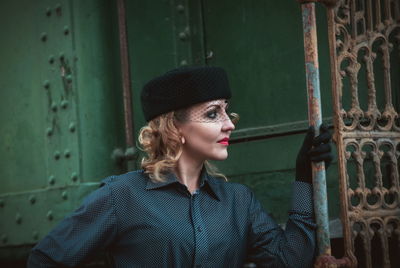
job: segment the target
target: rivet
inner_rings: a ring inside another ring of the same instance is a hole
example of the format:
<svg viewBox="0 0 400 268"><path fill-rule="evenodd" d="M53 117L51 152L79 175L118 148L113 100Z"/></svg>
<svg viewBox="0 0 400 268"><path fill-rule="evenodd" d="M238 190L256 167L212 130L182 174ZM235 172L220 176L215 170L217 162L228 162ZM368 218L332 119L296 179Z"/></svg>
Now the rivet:
<svg viewBox="0 0 400 268"><path fill-rule="evenodd" d="M61 8L61 4L57 4L55 7L55 10L58 16L61 16L62 9Z"/></svg>
<svg viewBox="0 0 400 268"><path fill-rule="evenodd" d="M50 185L54 185L55 183L55 177L56 176L53 175L49 176L48 182Z"/></svg>
<svg viewBox="0 0 400 268"><path fill-rule="evenodd" d="M57 106L56 102L52 102L51 107L52 111L56 112L57 110Z"/></svg>
<svg viewBox="0 0 400 268"><path fill-rule="evenodd" d="M41 41L46 42L47 40L47 33L46 32L42 32L41 35Z"/></svg>
<svg viewBox="0 0 400 268"><path fill-rule="evenodd" d="M72 75L68 74L67 76L66 74L66 81L69 83L73 82L72 81Z"/></svg>
<svg viewBox="0 0 400 268"><path fill-rule="evenodd" d="M53 64L54 62L54 55L50 55L48 60L50 64Z"/></svg>
<svg viewBox="0 0 400 268"><path fill-rule="evenodd" d="M43 87L46 89L49 89L50 85L50 84L49 80L45 80L43 83Z"/></svg>
<svg viewBox="0 0 400 268"><path fill-rule="evenodd" d="M60 152L59 151L55 151L54 153L54 157L57 161L60 157Z"/></svg>
<svg viewBox="0 0 400 268"><path fill-rule="evenodd" d="M34 232L33 230L32 237L34 240L38 240L39 236L39 235L38 231L35 230Z"/></svg>
<svg viewBox="0 0 400 268"><path fill-rule="evenodd" d="M179 34L179 38L183 41L185 41L187 37L187 34L184 32L180 32Z"/></svg>
<svg viewBox="0 0 400 268"><path fill-rule="evenodd" d="M47 219L51 221L52 219L53 221L53 213L50 209L47 213L46 218L47 216Z"/></svg>
<svg viewBox="0 0 400 268"><path fill-rule="evenodd" d="M182 60L180 63L181 66L186 66L187 65L187 61L186 60Z"/></svg>
<svg viewBox="0 0 400 268"><path fill-rule="evenodd" d="M22 220L22 216L18 213L17 212L15 219L15 220L17 224L21 224Z"/></svg>
<svg viewBox="0 0 400 268"><path fill-rule="evenodd" d="M62 100L60 105L61 105L62 108L65 109L68 107L68 101L66 100Z"/></svg>
<svg viewBox="0 0 400 268"><path fill-rule="evenodd" d="M36 197L33 195L32 194L29 198L30 203L33 204L36 202Z"/></svg>
<svg viewBox="0 0 400 268"><path fill-rule="evenodd" d="M7 235L6 234L2 234L1 239L3 243L7 243L8 239Z"/></svg>
<svg viewBox="0 0 400 268"><path fill-rule="evenodd" d="M69 158L71 154L69 150L67 148L64 152L64 156L67 158Z"/></svg>
<svg viewBox="0 0 400 268"><path fill-rule="evenodd" d="M49 127L46 129L46 132L47 136L52 136L53 132L53 129Z"/></svg>
<svg viewBox="0 0 400 268"><path fill-rule="evenodd" d="M69 33L69 27L68 26L64 26L64 35L68 35Z"/></svg>
<svg viewBox="0 0 400 268"><path fill-rule="evenodd" d="M63 191L61 195L64 200L67 200L68 196L67 192L65 191Z"/></svg>
<svg viewBox="0 0 400 268"><path fill-rule="evenodd" d="M48 7L46 9L46 16L50 17L51 15L51 9L52 8Z"/></svg>
<svg viewBox="0 0 400 268"><path fill-rule="evenodd" d="M4 200L2 199L0 199L0 207L3 208L4 206Z"/></svg>
<svg viewBox="0 0 400 268"><path fill-rule="evenodd" d="M206 55L206 59L208 60L213 58L214 52L212 51L208 51Z"/></svg>
<svg viewBox="0 0 400 268"><path fill-rule="evenodd" d="M69 128L70 132L74 132L76 128L75 124L76 123L72 122L69 124Z"/></svg>
<svg viewBox="0 0 400 268"><path fill-rule="evenodd" d="M71 178L73 182L76 182L78 180L78 176L76 172L74 172L71 174Z"/></svg>
<svg viewBox="0 0 400 268"><path fill-rule="evenodd" d="M180 3L177 7L177 11L181 13L183 13L184 9L185 9L183 5L181 4Z"/></svg>

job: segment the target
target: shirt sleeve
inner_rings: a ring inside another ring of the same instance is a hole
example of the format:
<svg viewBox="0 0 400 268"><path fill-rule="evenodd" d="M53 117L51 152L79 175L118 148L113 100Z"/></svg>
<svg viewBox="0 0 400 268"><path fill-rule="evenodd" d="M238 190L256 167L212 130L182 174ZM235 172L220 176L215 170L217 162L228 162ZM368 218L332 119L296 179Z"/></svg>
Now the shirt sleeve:
<svg viewBox="0 0 400 268"><path fill-rule="evenodd" d="M275 223L273 219L267 214L252 192L251 194L249 242L248 251L248 261L256 263L258 267L312 267L314 256L316 243L315 234L316 226L313 215L312 188L311 184L303 182L294 182L293 187L293 191L292 208L289 212L289 218L287 222L285 230Z"/></svg>
<svg viewBox="0 0 400 268"><path fill-rule="evenodd" d="M67 217L61 222L33 248L28 259L27 267L58 267L62 266L73 267L79 264L97 250L103 249L113 241L117 233L117 221L110 186L106 184L88 196L77 210Z"/></svg>

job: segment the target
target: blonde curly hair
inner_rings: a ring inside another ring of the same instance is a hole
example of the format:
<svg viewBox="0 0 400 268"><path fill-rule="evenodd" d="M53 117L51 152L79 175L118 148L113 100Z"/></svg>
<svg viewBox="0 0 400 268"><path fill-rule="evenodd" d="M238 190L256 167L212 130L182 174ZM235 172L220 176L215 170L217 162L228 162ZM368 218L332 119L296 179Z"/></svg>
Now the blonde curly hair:
<svg viewBox="0 0 400 268"><path fill-rule="evenodd" d="M148 155L142 159L141 166L153 182L165 182L165 175L170 172L173 172L182 153L182 148L181 137L176 126L177 121L181 122L185 120L185 111L173 111L168 113L163 114L148 122L146 126L142 127L139 134L138 140L142 150ZM227 180L227 179L222 173L218 172L217 168L207 161L205 161L205 168L210 175Z"/></svg>

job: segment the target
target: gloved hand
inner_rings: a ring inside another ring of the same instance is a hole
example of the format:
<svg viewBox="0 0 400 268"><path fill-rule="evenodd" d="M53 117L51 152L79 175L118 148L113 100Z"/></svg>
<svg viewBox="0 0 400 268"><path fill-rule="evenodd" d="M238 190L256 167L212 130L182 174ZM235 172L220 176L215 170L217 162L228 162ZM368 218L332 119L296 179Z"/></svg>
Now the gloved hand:
<svg viewBox="0 0 400 268"><path fill-rule="evenodd" d="M331 151L331 140L332 136L325 124L321 124L320 129L320 135L315 138L315 130L313 126L308 129L307 133L301 148L297 156L296 163L296 181L301 181L309 183L312 183L312 172L311 161L316 162L325 161L325 169L328 168L333 158Z"/></svg>

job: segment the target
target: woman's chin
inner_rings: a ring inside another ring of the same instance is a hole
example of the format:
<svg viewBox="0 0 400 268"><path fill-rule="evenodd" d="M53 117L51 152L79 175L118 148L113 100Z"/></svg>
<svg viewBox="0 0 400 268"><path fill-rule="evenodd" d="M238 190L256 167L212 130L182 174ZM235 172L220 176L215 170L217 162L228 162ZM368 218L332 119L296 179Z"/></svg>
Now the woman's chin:
<svg viewBox="0 0 400 268"><path fill-rule="evenodd" d="M228 157L228 152L226 151L223 153L216 154L209 158L209 160L216 161L222 161L227 159Z"/></svg>

